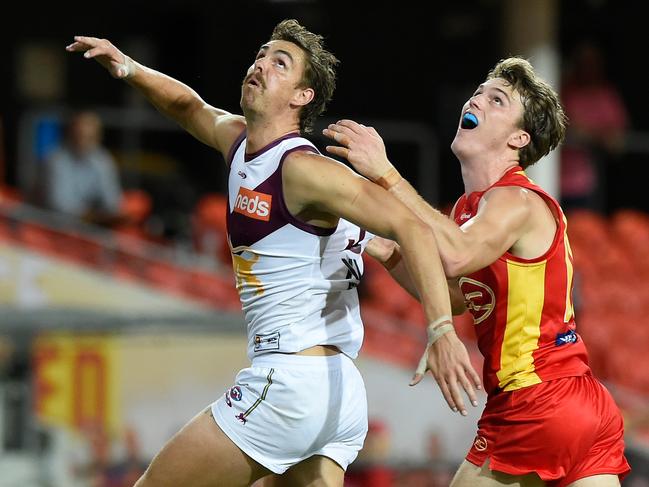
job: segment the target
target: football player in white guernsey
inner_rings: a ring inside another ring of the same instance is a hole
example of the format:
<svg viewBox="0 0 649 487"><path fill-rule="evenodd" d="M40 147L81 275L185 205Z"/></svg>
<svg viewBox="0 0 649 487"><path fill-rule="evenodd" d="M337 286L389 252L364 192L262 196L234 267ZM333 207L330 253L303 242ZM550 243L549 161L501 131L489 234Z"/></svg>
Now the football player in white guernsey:
<svg viewBox="0 0 649 487"><path fill-rule="evenodd" d="M276 474L275 485L343 486L344 472L362 446L367 429L367 406L363 381L353 363L363 340L356 287L362 273L361 251L374 234L399 242L429 322L429 338L416 373L421 374L443 360L449 373L439 379L448 389L459 411L466 410L460 392L463 388L475 406L480 379L471 365L467 351L453 330L447 284L432 231L391 194L334 160L322 155L301 135L309 132L334 92L337 59L323 47L321 36L311 33L294 20L285 20L276 26L269 42L263 44L243 80L240 97L243 117L209 105L191 87L130 59L106 39L77 36L67 50L97 61L113 75L139 90L160 112L174 120L197 139L221 152L229 167L228 228L236 280L248 328L250 367L242 370L224 396L194 418L162 448L136 486L246 486L267 475Z"/></svg>

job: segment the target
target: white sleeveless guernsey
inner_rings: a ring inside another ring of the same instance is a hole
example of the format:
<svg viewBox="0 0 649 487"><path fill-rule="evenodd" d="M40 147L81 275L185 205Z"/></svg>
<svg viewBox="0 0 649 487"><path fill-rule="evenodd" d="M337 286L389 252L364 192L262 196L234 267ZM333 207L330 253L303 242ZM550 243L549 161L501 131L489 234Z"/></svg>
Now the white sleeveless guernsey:
<svg viewBox="0 0 649 487"><path fill-rule="evenodd" d="M336 228L327 229L304 223L290 214L285 205L282 183L282 167L287 154L296 151L319 152L312 143L296 134L288 134L274 141L256 153L245 154L245 131L235 142L227 159L229 165L227 226L237 286L247 325L249 359L270 352L297 352L316 345L334 345L350 358L356 358L362 343L363 331L356 288L363 273L362 252L372 235L342 218Z"/></svg>

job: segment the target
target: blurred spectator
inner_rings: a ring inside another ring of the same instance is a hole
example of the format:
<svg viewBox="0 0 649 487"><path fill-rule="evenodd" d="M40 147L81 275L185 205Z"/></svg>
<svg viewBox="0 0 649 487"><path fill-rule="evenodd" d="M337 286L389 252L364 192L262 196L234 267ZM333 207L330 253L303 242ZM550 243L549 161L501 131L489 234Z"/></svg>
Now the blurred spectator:
<svg viewBox="0 0 649 487"><path fill-rule="evenodd" d="M99 117L94 112L82 111L72 115L68 121L65 133L65 140L62 146L47 157L43 185L45 205L51 209L77 217L93 223L111 226L121 222L120 205L122 194L116 165L112 156L102 145L103 126Z"/></svg>
<svg viewBox="0 0 649 487"><path fill-rule="evenodd" d="M565 144L561 154L561 202L564 209L585 208L601 211L606 210L603 184L605 180L606 165L622 152L628 123L628 114L626 106L616 86L607 78L603 56L598 46L590 41L585 40L577 44L569 58L562 87L562 98L569 121Z"/></svg>

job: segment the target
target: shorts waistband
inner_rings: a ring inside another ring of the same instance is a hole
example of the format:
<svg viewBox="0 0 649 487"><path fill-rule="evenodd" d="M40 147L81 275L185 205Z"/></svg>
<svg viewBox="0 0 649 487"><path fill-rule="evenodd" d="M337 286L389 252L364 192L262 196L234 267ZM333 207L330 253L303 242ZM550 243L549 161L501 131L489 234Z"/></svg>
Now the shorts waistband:
<svg viewBox="0 0 649 487"><path fill-rule="evenodd" d="M270 368L283 367L291 368L300 367L298 368L338 369L349 363L353 363L351 359L343 353L339 353L334 355L322 356L310 356L293 354L277 353L267 353L259 356L253 357L252 362L252 367L272 367Z"/></svg>

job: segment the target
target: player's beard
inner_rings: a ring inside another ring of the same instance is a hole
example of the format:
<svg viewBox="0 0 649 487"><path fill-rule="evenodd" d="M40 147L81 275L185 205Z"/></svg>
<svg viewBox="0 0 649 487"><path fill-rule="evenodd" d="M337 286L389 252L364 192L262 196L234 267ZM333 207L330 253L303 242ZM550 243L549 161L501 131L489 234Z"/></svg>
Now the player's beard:
<svg viewBox="0 0 649 487"><path fill-rule="evenodd" d="M243 111L244 115L248 116L248 114L253 115L254 113L259 111L259 105L261 105L261 100L262 88L259 86L250 86L245 81L242 86L241 93L240 106Z"/></svg>
<svg viewBox="0 0 649 487"><path fill-rule="evenodd" d="M242 92L240 106L244 115L246 119L250 121L260 117L262 113L262 108L263 102L260 97L255 94L246 93Z"/></svg>

